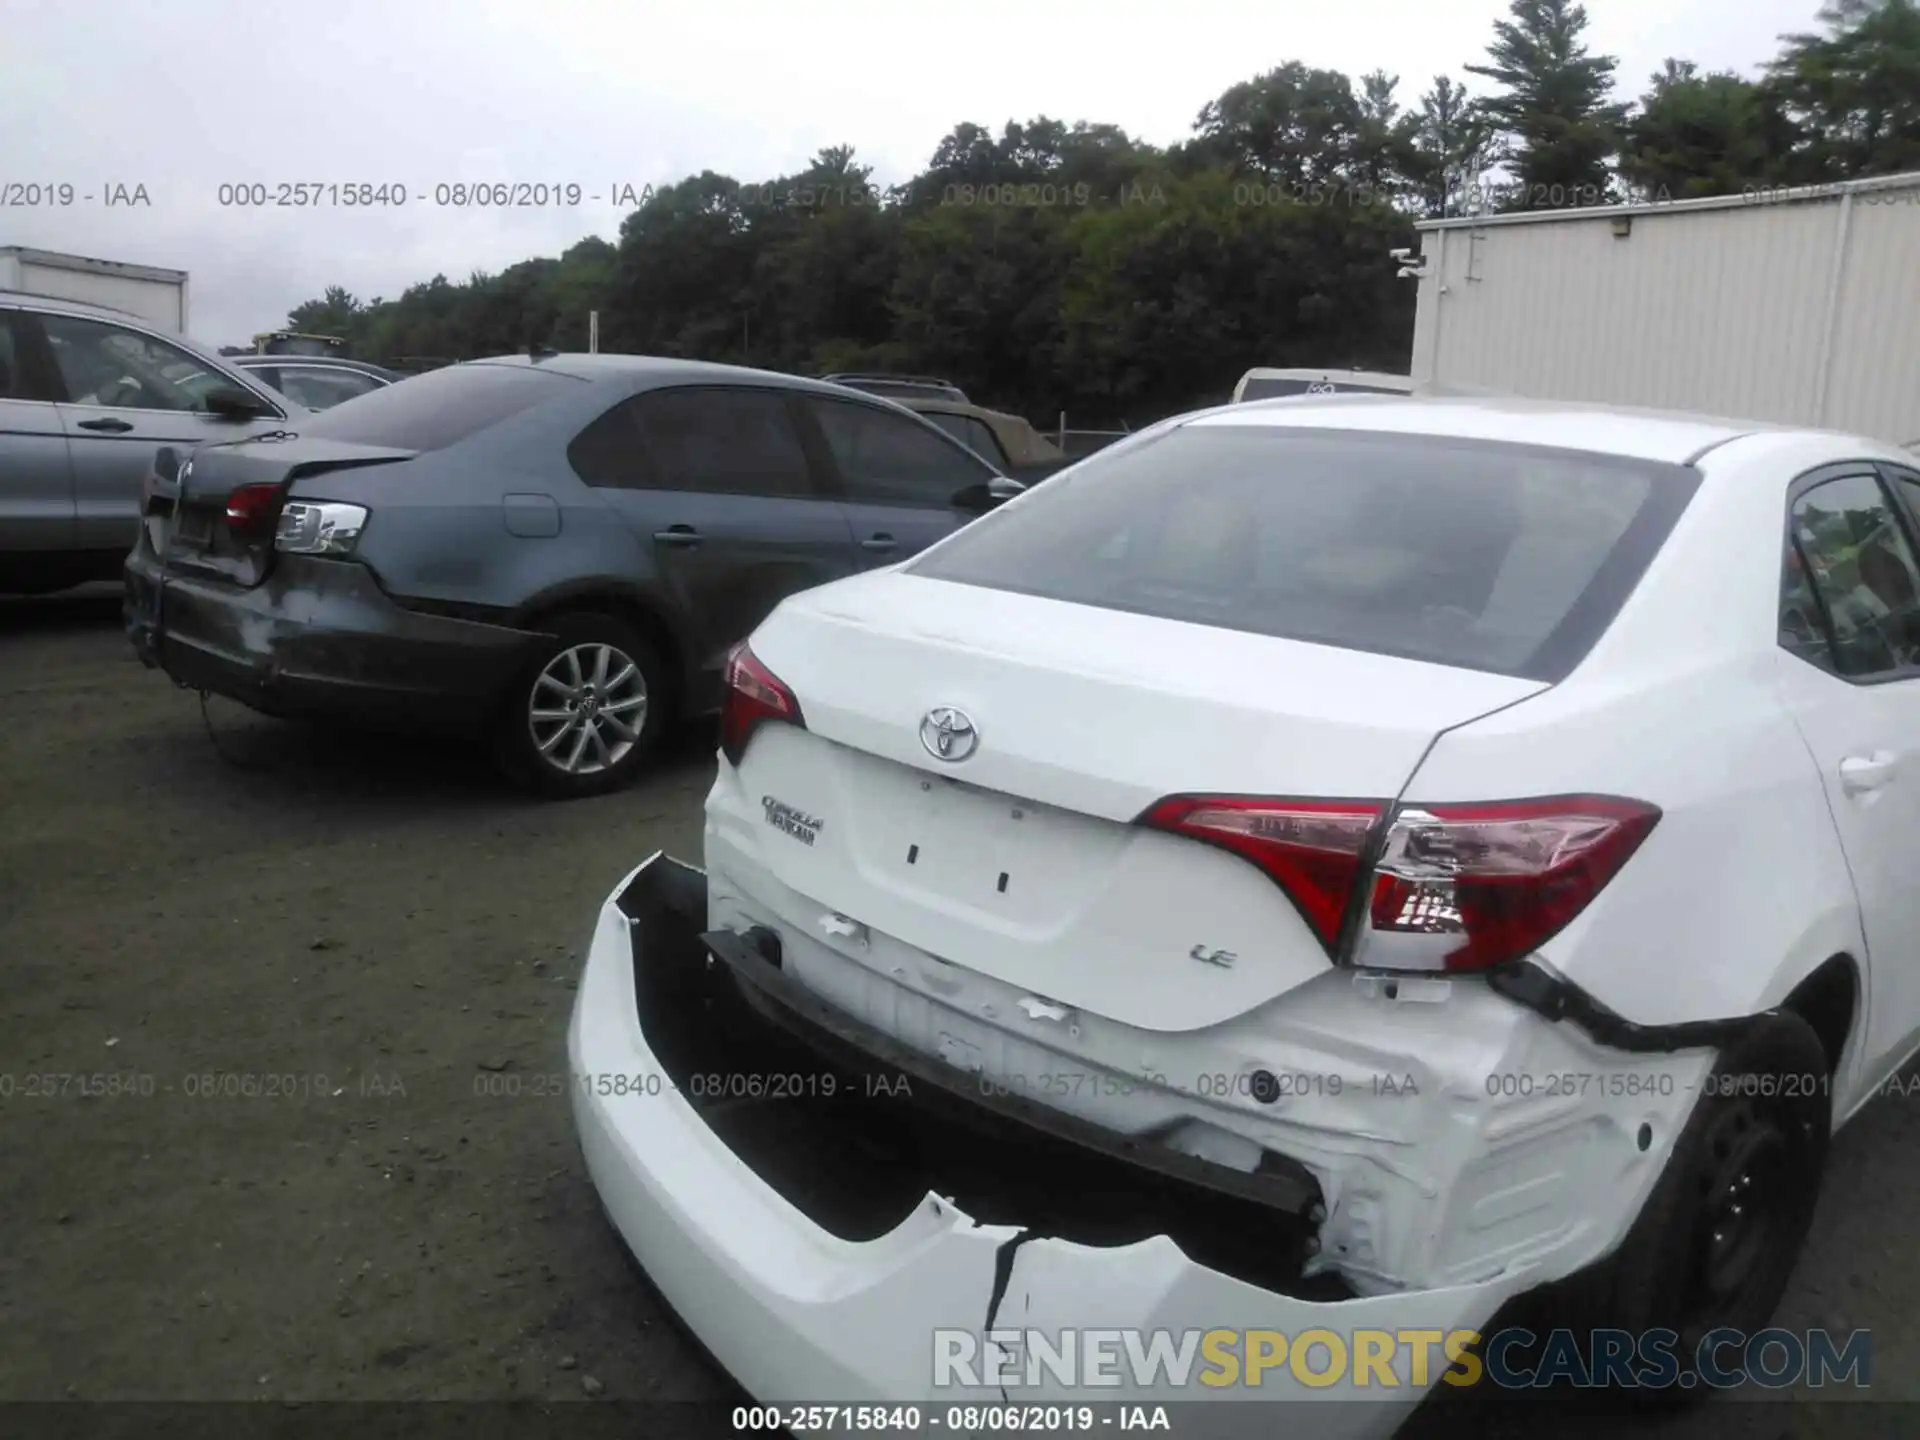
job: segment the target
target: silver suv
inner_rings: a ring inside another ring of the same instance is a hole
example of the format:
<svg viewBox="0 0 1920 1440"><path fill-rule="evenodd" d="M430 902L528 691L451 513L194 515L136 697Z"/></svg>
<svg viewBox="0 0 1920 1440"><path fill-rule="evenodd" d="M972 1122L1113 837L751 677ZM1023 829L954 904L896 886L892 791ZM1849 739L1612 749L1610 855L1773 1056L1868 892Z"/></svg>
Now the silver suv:
<svg viewBox="0 0 1920 1440"><path fill-rule="evenodd" d="M189 448L209 439L236 439L296 425L309 412L197 344L106 307L0 290L0 593L38 593L117 576L139 530L143 483L161 446Z"/></svg>

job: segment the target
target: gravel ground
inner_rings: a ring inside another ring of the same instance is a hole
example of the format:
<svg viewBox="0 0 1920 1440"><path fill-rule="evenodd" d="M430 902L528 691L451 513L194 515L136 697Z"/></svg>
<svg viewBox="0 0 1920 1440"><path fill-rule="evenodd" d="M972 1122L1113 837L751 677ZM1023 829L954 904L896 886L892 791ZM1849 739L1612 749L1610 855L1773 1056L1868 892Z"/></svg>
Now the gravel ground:
<svg viewBox="0 0 1920 1440"><path fill-rule="evenodd" d="M623 873L656 847L696 856L711 745L690 740L657 778L621 795L556 807L526 801L496 784L475 757L427 744L331 734L273 722L217 699L208 709L226 759L210 741L197 699L133 661L108 597L0 603L0 1071L16 1077L3 1107L0 1399L282 1399L704 1399L723 1393L628 1271L583 1175L564 1098L476 1094L563 1071L565 1019L597 906ZM152 1093L24 1097L27 1075L111 1076Z"/></svg>
<svg viewBox="0 0 1920 1440"><path fill-rule="evenodd" d="M711 735L688 734L656 777L621 795L560 806L527 802L496 784L476 757L438 745L307 730L211 701L212 743L197 700L135 663L118 629L114 592L0 604L0 1091L0 1400L725 1400L729 1392L628 1269L585 1180L563 1098L483 1094L561 1072L565 1020L595 909L621 874L655 848L698 859L700 802L711 774ZM1912 1196L1920 1192L1920 1099L1882 1099L1838 1140L1818 1231L1779 1322L1874 1330L1874 1394L1912 1398L1920 1350ZM1910 1406L1713 1404L1681 1421L1631 1426L1675 1437L1894 1434L1920 1429ZM38 1074L73 1077L59 1096L25 1094ZM80 1095L86 1076L131 1093ZM1450 1429L1429 1409L1416 1431Z"/></svg>

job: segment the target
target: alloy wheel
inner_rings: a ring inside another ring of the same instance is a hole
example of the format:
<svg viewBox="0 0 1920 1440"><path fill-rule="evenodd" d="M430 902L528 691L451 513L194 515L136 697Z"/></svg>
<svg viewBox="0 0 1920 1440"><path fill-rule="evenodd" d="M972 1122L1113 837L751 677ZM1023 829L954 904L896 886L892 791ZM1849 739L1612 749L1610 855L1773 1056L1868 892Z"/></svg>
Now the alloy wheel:
<svg viewBox="0 0 1920 1440"><path fill-rule="evenodd" d="M590 775L610 770L632 751L645 728L649 698L645 678L635 660L613 645L590 641L559 652L535 678L528 700L528 724L536 752L544 763L567 775Z"/></svg>

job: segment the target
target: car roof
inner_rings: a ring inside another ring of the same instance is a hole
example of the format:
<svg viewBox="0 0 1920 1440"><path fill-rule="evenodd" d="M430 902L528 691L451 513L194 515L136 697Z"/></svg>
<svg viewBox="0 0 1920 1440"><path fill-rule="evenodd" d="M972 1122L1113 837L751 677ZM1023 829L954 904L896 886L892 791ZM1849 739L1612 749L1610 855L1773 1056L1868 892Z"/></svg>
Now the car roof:
<svg viewBox="0 0 1920 1440"><path fill-rule="evenodd" d="M335 356L263 355L256 353L223 357L231 363L245 368L292 367L339 368L372 372L384 375L399 373L373 362Z"/></svg>
<svg viewBox="0 0 1920 1440"><path fill-rule="evenodd" d="M968 401L939 396L887 396L905 407L921 413L932 411L958 414L980 418L994 418L1026 424L1025 419L1010 412L1000 411Z"/></svg>
<svg viewBox="0 0 1920 1440"><path fill-rule="evenodd" d="M793 374L735 365L678 358L599 352L500 356L461 362L468 365L491 365L550 370L592 382L632 385L635 380L656 383L702 381L713 384L747 384L786 388L899 408L899 397L887 396Z"/></svg>
<svg viewBox="0 0 1920 1440"><path fill-rule="evenodd" d="M854 371L850 372L834 372L817 378L837 382L866 381L918 386L957 388L952 381L940 377L918 374L881 371Z"/></svg>
<svg viewBox="0 0 1920 1440"><path fill-rule="evenodd" d="M893 397L920 396L964 401L968 398L962 388L952 382L938 378L912 375L836 372L816 377L826 382L837 384L871 394L885 394Z"/></svg>
<svg viewBox="0 0 1920 1440"><path fill-rule="evenodd" d="M1710 449L1749 434L1793 429L1761 422L1647 409L1499 396L1393 396L1338 394L1257 400L1202 411L1178 423L1200 427L1283 427L1379 432L1465 438L1582 451L1677 464L1690 463Z"/></svg>
<svg viewBox="0 0 1920 1440"><path fill-rule="evenodd" d="M1336 367L1300 367L1288 368L1254 367L1245 372L1240 383L1253 379L1268 379L1312 381L1321 380L1344 380L1354 383L1413 386L1416 382L1408 374Z"/></svg>

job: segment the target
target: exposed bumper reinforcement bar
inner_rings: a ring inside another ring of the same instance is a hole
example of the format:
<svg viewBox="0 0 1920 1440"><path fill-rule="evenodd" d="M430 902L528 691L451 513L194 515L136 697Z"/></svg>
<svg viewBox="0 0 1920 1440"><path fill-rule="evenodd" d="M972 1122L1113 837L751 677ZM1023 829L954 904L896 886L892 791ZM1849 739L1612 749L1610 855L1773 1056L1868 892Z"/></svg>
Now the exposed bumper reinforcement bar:
<svg viewBox="0 0 1920 1440"><path fill-rule="evenodd" d="M1756 1015L1662 1025L1645 1025L1628 1020L1570 982L1527 960L1488 974L1489 988L1552 1022L1569 1021L1602 1045L1631 1054L1668 1054L1695 1049L1723 1048L1767 1021L1771 1011Z"/></svg>
<svg viewBox="0 0 1920 1440"><path fill-rule="evenodd" d="M1270 1155L1274 1165L1250 1174L1114 1132L1000 1087L983 1083L971 1074L908 1047L827 1002L781 970L779 936L759 928L744 934L728 930L706 932L700 937L707 950L774 1007L769 1015L812 1048L854 1070L877 1062L1001 1122L1021 1126L1176 1180L1237 1199L1256 1202L1302 1220L1315 1221L1323 1197L1312 1174Z"/></svg>

